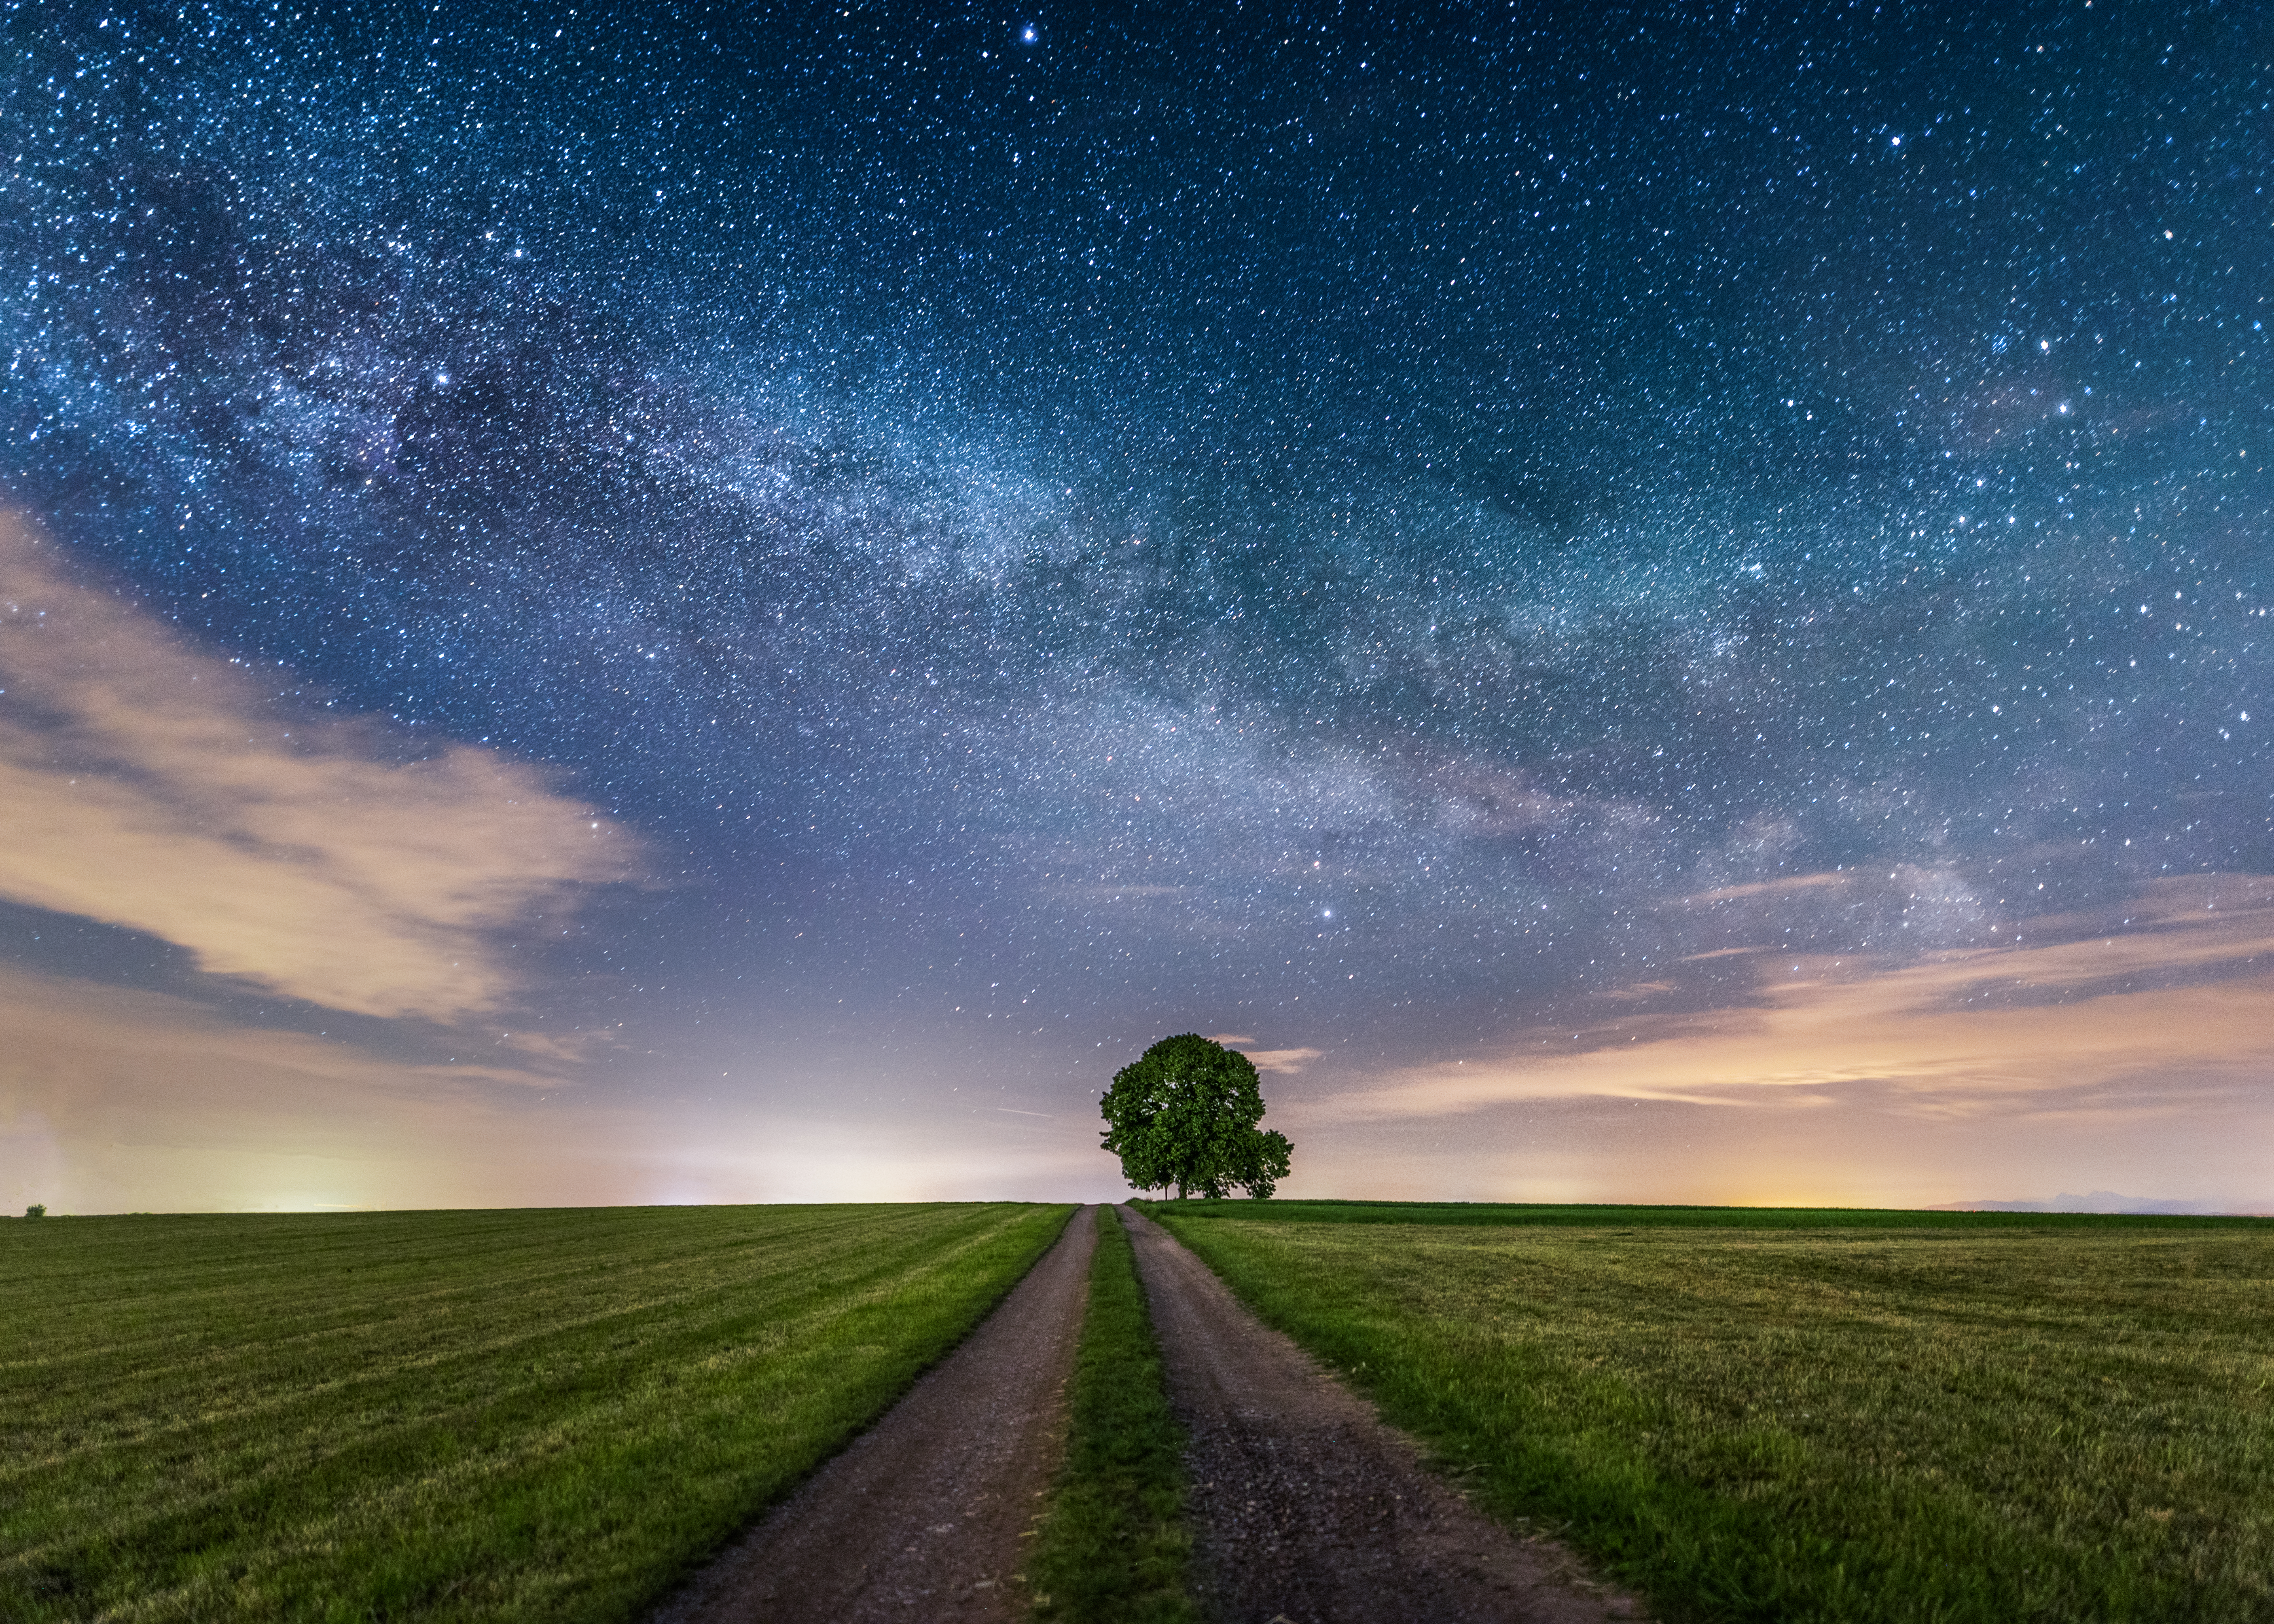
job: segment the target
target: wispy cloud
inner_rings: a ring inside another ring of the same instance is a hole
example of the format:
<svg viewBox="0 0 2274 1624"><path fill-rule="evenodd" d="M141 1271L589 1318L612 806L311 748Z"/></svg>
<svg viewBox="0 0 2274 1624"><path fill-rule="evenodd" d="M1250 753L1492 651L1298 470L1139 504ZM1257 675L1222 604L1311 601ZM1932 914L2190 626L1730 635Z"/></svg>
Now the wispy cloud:
<svg viewBox="0 0 2274 1624"><path fill-rule="evenodd" d="M1209 1041L1239 1050L1261 1072L1298 1073L1306 1063L1320 1058L1324 1051L1313 1048L1292 1048L1275 1049L1257 1049L1245 1047L1254 1040L1248 1034L1222 1034L1212 1035Z"/></svg>
<svg viewBox="0 0 2274 1624"><path fill-rule="evenodd" d="M1751 898L1844 886L1851 883L1855 876L1844 872L1819 872L1762 882L1726 886L1696 895L1684 900L1694 903L1718 903Z"/></svg>
<svg viewBox="0 0 2274 1624"><path fill-rule="evenodd" d="M56 547L20 523L0 516L0 898L146 931L190 950L200 968L343 1011L454 1022L507 1005L520 989L494 934L540 910L558 914L585 886L629 876L636 855L629 837L606 818L559 792L538 768L463 743L417 760L403 730L282 702L245 665L197 648L156 619L76 578Z"/></svg>
<svg viewBox="0 0 2274 1624"><path fill-rule="evenodd" d="M1320 1057L1323 1051L1311 1048L1292 1048L1282 1049L1250 1049L1242 1051L1259 1071L1293 1074L1301 1071L1305 1064Z"/></svg>
<svg viewBox="0 0 2274 1624"><path fill-rule="evenodd" d="M1623 1012L1610 997L1595 1021L1517 1034L1495 1055L1412 1069L1314 1107L1319 1114L1347 1120L1442 1117L1519 1101L1596 1097L1730 1107L1821 1102L1845 1086L1868 1085L1916 1114L1954 1116L2040 1108L2120 1115L2173 1109L2168 1090L2132 1085L2154 1077L2255 1086L2274 1070L2274 1026L2265 1017L2274 993L2274 882L2251 876L2210 876L2161 883L2127 904L2123 929L2083 936L2084 920L2033 921L2030 931L2061 937L2042 944L1942 952L1895 966L1824 957L1763 959L1766 975L1721 1007L1668 1013Z"/></svg>

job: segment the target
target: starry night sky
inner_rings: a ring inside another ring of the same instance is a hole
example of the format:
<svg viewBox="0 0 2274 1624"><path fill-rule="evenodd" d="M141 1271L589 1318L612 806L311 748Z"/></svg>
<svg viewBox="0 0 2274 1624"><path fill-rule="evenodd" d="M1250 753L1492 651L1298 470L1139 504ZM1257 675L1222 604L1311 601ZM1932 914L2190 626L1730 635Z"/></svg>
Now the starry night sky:
<svg viewBox="0 0 2274 1624"><path fill-rule="evenodd" d="M479 920L501 991L446 1008L350 997L220 963L195 931L15 883L0 919L16 974L335 1044L410 1076L444 1077L489 1026L610 1037L504 1094L595 1113L561 1143L631 1132L645 1147L902 1130L967 1147L1005 1189L1020 1159L1110 1192L1088 1102L1154 1036L1221 1031L1277 1058L1266 1087L1299 1144L1291 1192L1816 1192L1782 1127L1643 1088L1521 1109L1502 1102L1331 1116L1432 1068L1729 1039L1797 976L1849 987L2054 943L2135 941L2118 973L1990 969L1933 1000L2047 1010L2164 992L2263 999L2268 925L2202 950L2188 921L2274 870L2267 460L2274 457L2274 33L2254 6L2067 3L1999 7L1047 8L1019 14L912 6L372 7L9 5L0 94L1 497L78 583L393 765L493 757L621 840L621 867ZM2225 1104L2123 1111L2140 1068L2062 1107L2104 1126L1998 1186L2000 1151L1945 1188L1896 1122L1841 1188L1939 1200L2138 1184L2211 1201L2274 1197L2230 1169L2181 1190L2207 1139L2265 1132L2266 1040L2207 1055ZM97 1132L19 1075L47 1156L89 1204L142 1205L80 1147L139 1117L115 1098ZM717 1170L543 1187L546 1199L749 1198L809 1188ZM1943 1095L1918 1117L2019 1144L2047 1123ZM1654 1174L1524 1180L1645 1146ZM1868 1056L1806 1086L1818 1106L1882 1079ZM239 1136L290 1151L318 1109ZM1706 1156L1751 1168L1743 1189L1698 1172Z"/></svg>

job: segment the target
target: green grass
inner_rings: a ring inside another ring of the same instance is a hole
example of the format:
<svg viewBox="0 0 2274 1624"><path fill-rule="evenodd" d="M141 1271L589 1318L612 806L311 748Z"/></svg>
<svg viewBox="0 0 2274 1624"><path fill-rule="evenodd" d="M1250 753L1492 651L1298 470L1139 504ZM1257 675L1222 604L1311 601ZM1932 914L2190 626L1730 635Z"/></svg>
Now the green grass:
<svg viewBox="0 0 2274 1624"><path fill-rule="evenodd" d="M1390 1223L1413 1225L1560 1227L1597 1229L1722 1228L1747 1229L2225 1229L2262 1222L2274 1234L2274 1222L2192 1214L2044 1214L1948 1212L1901 1209L1390 1202L1276 1199L1267 1202L1191 1200L1184 1203L1139 1203L1151 1213L1177 1214L1183 1218L1305 1223Z"/></svg>
<svg viewBox="0 0 2274 1624"><path fill-rule="evenodd" d="M1465 1209L1486 1221L1456 1224L1433 1207L1406 1224L1389 1205L1319 1214L1310 1202L1149 1207L1254 1307L1369 1393L1389 1419L1426 1439L1481 1503L1509 1520L1561 1534L1675 1619L1936 1620L2238 1620L2274 1619L2274 1231L2265 1222L1922 1214L1907 1229L1879 1214L1762 1213L1743 1226L1721 1209L1600 1209L1593 1224L1559 1214L1528 1222L1522 1209Z"/></svg>
<svg viewBox="0 0 2274 1624"><path fill-rule="evenodd" d="M54 1620L624 1620L637 1612L884 1408L994 1304L1062 1229L1065 1207L937 1205L76 1219L0 1225L0 1292L9 1342L0 1355L0 1617L17 1624Z"/></svg>
<svg viewBox="0 0 2274 1624"><path fill-rule="evenodd" d="M1102 1208L1087 1311L1070 1395L1067 1451L1026 1571L1035 1619L1059 1624L1186 1624L1197 1619L1186 1585L1191 1539L1184 1523L1183 1434L1170 1411L1158 1351L1128 1238L1112 1208Z"/></svg>

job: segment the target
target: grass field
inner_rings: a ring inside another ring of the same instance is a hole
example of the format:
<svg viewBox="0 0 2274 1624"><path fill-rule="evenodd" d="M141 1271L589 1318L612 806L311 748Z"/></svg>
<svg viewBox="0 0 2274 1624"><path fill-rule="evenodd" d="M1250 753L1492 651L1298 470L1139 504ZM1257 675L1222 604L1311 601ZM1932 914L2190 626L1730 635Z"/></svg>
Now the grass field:
<svg viewBox="0 0 2274 1624"><path fill-rule="evenodd" d="M1126 1233L1111 1207L1099 1210L1099 1240L1069 1402L1068 1447L1025 1574L1036 1620L1056 1624L1189 1624L1197 1619L1186 1583L1191 1541L1184 1522L1183 1436L1169 1409L1159 1354Z"/></svg>
<svg viewBox="0 0 2274 1624"><path fill-rule="evenodd" d="M1977 1233L2007 1229L2036 1231L2112 1229L2121 1231L2229 1229L2254 1225L2274 1236L2274 1221L2182 1214L1979 1213L1901 1209L1389 1202L1277 1199L1266 1203L1137 1203L1149 1212L1267 1222L1434 1225L1462 1227L1579 1228L1604 1231L1651 1229L1735 1229L1751 1231L1791 1229L1961 1229Z"/></svg>
<svg viewBox="0 0 2274 1624"><path fill-rule="evenodd" d="M624 1620L883 1409L996 1302L1062 1229L1065 1207L958 1205L51 1219L0 1224L0 1616L16 1624L53 1620Z"/></svg>
<svg viewBox="0 0 2274 1624"><path fill-rule="evenodd" d="M2274 1607L2274 1224L2250 1221L1645 1209L1419 1207L1276 1202L1148 1207L1253 1305L1369 1394L1390 1419L1427 1439L1481 1503L1510 1519L1561 1533L1674 1619L1917 1620L2267 1620Z"/></svg>

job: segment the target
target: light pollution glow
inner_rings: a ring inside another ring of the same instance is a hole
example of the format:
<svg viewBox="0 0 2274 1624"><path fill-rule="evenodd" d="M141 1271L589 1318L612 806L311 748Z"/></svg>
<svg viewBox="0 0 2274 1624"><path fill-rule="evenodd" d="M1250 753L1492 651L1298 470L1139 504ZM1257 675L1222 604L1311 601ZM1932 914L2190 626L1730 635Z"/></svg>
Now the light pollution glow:
<svg viewBox="0 0 2274 1624"><path fill-rule="evenodd" d="M132 927L194 955L188 995L0 969L5 1200L49 1199L60 1209L484 1205L1112 1193L1080 1107L990 1123L802 1120L755 1105L666 1116L593 1091L579 1065L606 1035L492 1030L516 974L495 942L530 914L566 913L573 889L636 879L629 837L498 754L456 744L436 763L395 764L403 741L381 724L279 707L242 668L209 654L50 562L56 550L15 525L0 531L0 675L13 705L0 728L7 820L0 895L48 911ZM1305 1148L1289 1193L1917 1205L2067 1184L2145 1190L2217 1207L2264 1204L2274 1055L2274 880L2202 875L2164 881L2092 916L2033 921L2034 944L1939 951L1901 964L1731 946L1694 957L1761 966L1742 1002L1653 1014L1675 986L1666 980L1600 995L1575 1029L1513 1027L1462 1058L1363 1071L1314 1047L1265 1048L1231 1030L1273 1081L1274 1112ZM1669 900L1677 908L1841 890L1855 876L1832 872ZM394 1025L466 1053L409 1060L371 1040ZM305 1029L324 1010L381 1018L358 1042ZM248 997L265 989L304 1011L296 1031L250 1018Z"/></svg>
<svg viewBox="0 0 2274 1624"><path fill-rule="evenodd" d="M1 183L0 707L0 1204L59 1210L1116 1195L1095 1106L1114 1069L1167 1033L1220 1033L1254 1055L1295 1162L1284 1194L1932 1204L2096 1192L2227 1210L2274 1207L2268 877L2274 870L2270 166L2250 8L1857 8L1832 24L1742 6L1644 30L1617 8L1515 8L1492 21L1339 7L1284 31L1193 14L1072 12L1007 52L1000 23L938 9L591 8L549 21L471 2L432 19L415 50L358 11L18 9L0 103L19 110Z"/></svg>

